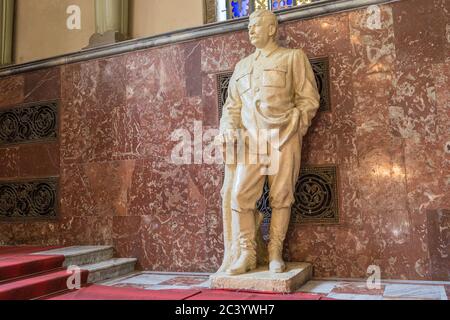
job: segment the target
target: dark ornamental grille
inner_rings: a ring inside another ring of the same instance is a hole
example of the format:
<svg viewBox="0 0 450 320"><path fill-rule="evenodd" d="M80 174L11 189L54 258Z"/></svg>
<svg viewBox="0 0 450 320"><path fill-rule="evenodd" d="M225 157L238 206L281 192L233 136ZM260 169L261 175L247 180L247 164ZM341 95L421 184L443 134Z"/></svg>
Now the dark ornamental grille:
<svg viewBox="0 0 450 320"><path fill-rule="evenodd" d="M326 112L331 111L330 98L329 70L329 66L328 57L322 57L320 58L315 58L310 60L315 76L317 84L321 99L320 100L320 105L319 112ZM225 72L223 73L217 74L218 98L219 112L219 116L221 116L223 107L226 101L228 93L228 88L232 72Z"/></svg>
<svg viewBox="0 0 450 320"><path fill-rule="evenodd" d="M334 166L322 166L320 167L306 167L302 168L300 177L296 187L295 198L295 202L292 208L293 220L296 223L310 223L333 224L339 223L339 206L337 190L338 181L337 180L337 168ZM270 219L272 212L270 205L269 194L270 190L266 181L263 194L257 205L258 210L264 214L264 224L270 223Z"/></svg>
<svg viewBox="0 0 450 320"><path fill-rule="evenodd" d="M320 98L320 103L319 112L326 112L331 111L330 99L329 70L329 63L327 57L320 58L315 58L310 60L315 76L316 81L320 95L321 99Z"/></svg>
<svg viewBox="0 0 450 320"><path fill-rule="evenodd" d="M217 87L218 97L219 115L219 119L221 116L223 111L223 107L226 101L228 95L228 91L229 83L233 73L231 72L227 72L223 73L217 74L217 83L218 89Z"/></svg>
<svg viewBox="0 0 450 320"><path fill-rule="evenodd" d="M57 217L57 197L58 183L57 178L49 178L45 179L23 182L0 182L0 220L14 220L53 219Z"/></svg>
<svg viewBox="0 0 450 320"><path fill-rule="evenodd" d="M0 146L4 145L15 144L39 142L43 141L56 140L57 136L58 116L58 106L57 102L48 102L44 103L35 103L31 105L20 106L10 109L0 111Z"/></svg>

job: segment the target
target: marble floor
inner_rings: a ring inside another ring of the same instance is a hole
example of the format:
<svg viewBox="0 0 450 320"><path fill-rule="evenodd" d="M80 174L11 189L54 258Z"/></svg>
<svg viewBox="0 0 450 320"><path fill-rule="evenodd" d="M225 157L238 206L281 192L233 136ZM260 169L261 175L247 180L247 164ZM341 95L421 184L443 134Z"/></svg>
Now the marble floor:
<svg viewBox="0 0 450 320"><path fill-rule="evenodd" d="M365 281L354 279L315 279L310 281L297 291L300 292L313 293L340 300L447 300L450 295L450 282L422 281L410 281L398 280L382 281L380 288L368 289ZM130 287L153 290L209 288L209 274L197 273L169 273L147 272L136 273L117 279L111 281L107 281L99 284L117 287Z"/></svg>

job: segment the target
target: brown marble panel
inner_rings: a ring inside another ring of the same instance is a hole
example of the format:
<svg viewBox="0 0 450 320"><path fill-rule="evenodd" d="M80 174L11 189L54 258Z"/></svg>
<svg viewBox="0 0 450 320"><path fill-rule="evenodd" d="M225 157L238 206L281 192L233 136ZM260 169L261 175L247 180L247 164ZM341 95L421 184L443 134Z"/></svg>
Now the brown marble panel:
<svg viewBox="0 0 450 320"><path fill-rule="evenodd" d="M45 69L30 73L24 74L24 102L32 102L54 100L59 99L61 95L60 67L54 67L56 68Z"/></svg>
<svg viewBox="0 0 450 320"><path fill-rule="evenodd" d="M280 39L282 44L291 48L300 48L304 50L306 54L310 57L327 56L334 53L341 52L346 52L348 49L348 42L342 40L349 36L349 19L348 14L339 14L331 16L323 17L320 19L313 19L291 22L284 24L280 29Z"/></svg>
<svg viewBox="0 0 450 320"><path fill-rule="evenodd" d="M142 266L148 270L159 271L205 271L205 245L206 247L205 239L206 229L205 216L189 216L184 211L180 212L173 210L169 213L161 213L157 212L152 215L142 216L142 245L145 251L145 256L141 259Z"/></svg>
<svg viewBox="0 0 450 320"><path fill-rule="evenodd" d="M202 48L202 71L206 73L215 73L233 70L235 66L239 61L247 56L254 51L254 50L249 41L247 32L242 31L242 32L211 37L201 40Z"/></svg>
<svg viewBox="0 0 450 320"><path fill-rule="evenodd" d="M18 160L17 165L20 177L35 177L58 176L60 163L59 154L59 143L40 144L28 144L20 146L18 150Z"/></svg>
<svg viewBox="0 0 450 320"><path fill-rule="evenodd" d="M218 128L219 126L219 116L220 118L218 107L218 96L217 81L216 74L203 74L202 85L202 96L204 109L203 110L203 122L205 126L212 126Z"/></svg>
<svg viewBox="0 0 450 320"><path fill-rule="evenodd" d="M130 160L128 161L117 161L102 163L73 164L73 165L64 166L61 175L61 205L64 216L123 216L127 215L128 192L131 187L131 181L136 161Z"/></svg>
<svg viewBox="0 0 450 320"><path fill-rule="evenodd" d="M13 236L8 244L9 245L37 245L46 246L59 245L59 224L56 222L37 222L17 223L15 222L10 224Z"/></svg>
<svg viewBox="0 0 450 320"><path fill-rule="evenodd" d="M392 4L393 14L394 12L395 42L396 50L399 61L417 66L423 63L442 63L445 58L445 37L442 36L446 33L446 20L448 24L448 12L449 8L448 1L442 0L431 0L427 1L415 0L409 1L402 1ZM446 17L446 9L447 11L447 20Z"/></svg>
<svg viewBox="0 0 450 320"><path fill-rule="evenodd" d="M5 223L0 221L0 245L3 246L11 245L11 244L13 241L13 237L14 237L10 223Z"/></svg>
<svg viewBox="0 0 450 320"><path fill-rule="evenodd" d="M19 176L19 168L18 164L19 160L19 147L14 147L12 148L0 148L0 164L1 162L0 171L0 178L15 178Z"/></svg>
<svg viewBox="0 0 450 320"><path fill-rule="evenodd" d="M61 246L86 245L112 245L113 243L112 231L113 227L113 217L65 217L61 219L60 226L59 240Z"/></svg>
<svg viewBox="0 0 450 320"><path fill-rule="evenodd" d="M88 161L109 161L113 156L116 138L113 126L114 115L117 109L122 110L126 103L125 85L126 79L125 56L120 56L98 61L99 70L97 82L97 104L88 106L88 115L90 123L89 142L89 148L91 156Z"/></svg>
<svg viewBox="0 0 450 320"><path fill-rule="evenodd" d="M180 143L179 137L172 139L172 134L177 130L182 130L188 132L193 142L194 137L193 134L194 121L201 121L203 117L203 112L202 101L200 97L193 97L179 100L168 100L161 102L150 103L144 100L142 103L137 105L130 110L136 120L135 124L136 128L138 143L137 152L141 158L149 157L154 158L159 158L169 163L173 148Z"/></svg>
<svg viewBox="0 0 450 320"><path fill-rule="evenodd" d="M357 164L356 133L357 127L355 119L356 108L353 99L352 72L352 66L353 56L347 52L340 53L331 55L330 60L330 77L331 105L333 121L332 131L336 136L336 140L337 164L342 167L351 167ZM350 40L343 38L341 42L348 43L349 51L351 52Z"/></svg>
<svg viewBox="0 0 450 320"><path fill-rule="evenodd" d="M185 71L186 87L186 92L188 97L198 96L202 96L202 74L201 69L202 51L202 47L200 42L191 42L184 45L184 59L185 63L184 67Z"/></svg>
<svg viewBox="0 0 450 320"><path fill-rule="evenodd" d="M141 236L141 217L137 216L114 216L113 219L113 243L115 250L117 256L125 258L132 257L141 258L145 253L142 247ZM140 258L138 263L138 269L140 266Z"/></svg>
<svg viewBox="0 0 450 320"><path fill-rule="evenodd" d="M409 65L405 65L403 61L398 61L394 84L395 91L392 97L391 106L389 110L392 129L394 135L418 141L423 138L428 142L434 142L436 138L437 113L436 112L436 93L432 66L425 63L414 67Z"/></svg>
<svg viewBox="0 0 450 320"><path fill-rule="evenodd" d="M92 149L90 143L90 134L92 122L90 116L89 110L95 108L97 101L97 94L99 66L97 61L92 61L64 66L62 72L62 92L61 115L61 159L62 163L85 162L89 160L93 157Z"/></svg>
<svg viewBox="0 0 450 320"><path fill-rule="evenodd" d="M161 48L140 51L128 54L126 63L127 75L127 85L126 89L128 104L132 106L138 104L143 100L147 100L150 102L162 102L168 99L173 100L181 99L186 96L186 86L184 66L184 51L182 45L174 45Z"/></svg>
<svg viewBox="0 0 450 320"><path fill-rule="evenodd" d="M195 199L200 199L193 203L194 207L197 207L196 213L205 215L206 230L207 230L205 242L206 243L205 250L206 257L204 269L212 272L217 270L220 265L223 253L223 231L221 205L221 200L220 192L222 185L222 165L203 165L199 166L188 166L191 185L191 193L196 195Z"/></svg>
<svg viewBox="0 0 450 320"><path fill-rule="evenodd" d="M435 81L436 93L436 100L437 120L436 124L437 144L436 146L438 155L440 155L440 165L438 164L440 168L439 181L439 189L446 190L450 189L450 132L449 128L450 120L450 90L447 89L450 87L450 63L445 63L443 64L439 64L433 65L433 72ZM441 204L441 208L450 208L450 193L446 192L440 200Z"/></svg>
<svg viewBox="0 0 450 320"><path fill-rule="evenodd" d="M13 76L0 79L0 108L8 107L16 105L22 103L24 99L24 78L22 74L17 76Z"/></svg>
<svg viewBox="0 0 450 320"><path fill-rule="evenodd" d="M93 209L95 215L102 216L126 216L128 209L128 194L131 187L133 173L135 169L136 162L133 159L128 161L118 161L103 163L89 163L84 165L85 173L87 177L87 183L91 188L91 192L95 205Z"/></svg>
<svg viewBox="0 0 450 320"><path fill-rule="evenodd" d="M157 214L162 215L171 215L172 212L189 212L188 202L189 190L189 179L185 168L162 161L145 159L146 160L137 160L132 178L132 184L128 196L128 214L144 216Z"/></svg>
<svg viewBox="0 0 450 320"><path fill-rule="evenodd" d="M448 267L450 264L450 258L448 254L449 250L450 226L450 210L446 209L447 210L435 210L427 212L427 227L428 245L431 263L431 278L434 280L439 280L446 281L450 280L450 272Z"/></svg>
<svg viewBox="0 0 450 320"><path fill-rule="evenodd" d="M358 229L364 226L362 215L363 208L365 207L360 195L360 191L358 187L359 178L357 165L350 167L346 165L342 165L338 167L338 188L340 211L340 224L346 227L351 228Z"/></svg>
<svg viewBox="0 0 450 320"><path fill-rule="evenodd" d="M312 124L303 140L302 155L302 163L306 165L323 164L333 164L337 163L337 145L336 136L333 132L332 127L333 129L332 115L329 113L319 113L313 120Z"/></svg>

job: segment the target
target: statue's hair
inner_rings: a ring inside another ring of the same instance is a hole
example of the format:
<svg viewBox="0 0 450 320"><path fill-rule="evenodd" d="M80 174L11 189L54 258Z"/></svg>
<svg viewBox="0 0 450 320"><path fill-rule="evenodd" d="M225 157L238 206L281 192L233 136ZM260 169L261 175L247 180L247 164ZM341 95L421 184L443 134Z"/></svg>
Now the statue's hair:
<svg viewBox="0 0 450 320"><path fill-rule="evenodd" d="M251 20L255 18L265 18L271 21L278 30L278 21L277 17L272 11L265 9L258 9L251 14L249 18Z"/></svg>

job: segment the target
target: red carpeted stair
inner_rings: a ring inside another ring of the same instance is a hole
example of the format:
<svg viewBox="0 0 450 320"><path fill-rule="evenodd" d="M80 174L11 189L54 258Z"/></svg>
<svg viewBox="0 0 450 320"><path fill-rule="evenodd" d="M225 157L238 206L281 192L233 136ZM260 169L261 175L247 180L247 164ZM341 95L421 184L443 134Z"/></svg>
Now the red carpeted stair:
<svg viewBox="0 0 450 320"><path fill-rule="evenodd" d="M22 256L18 255L4 258L0 258L0 282L5 280L17 278L30 275L44 272L62 267L64 260L64 256L49 256L27 255Z"/></svg>
<svg viewBox="0 0 450 320"><path fill-rule="evenodd" d="M33 255L33 253L59 248L57 247L0 247L0 300L21 300L32 299L67 289L67 280L71 275L62 268L65 258L63 255ZM81 280L86 283L88 273L85 271L81 273Z"/></svg>
<svg viewBox="0 0 450 320"><path fill-rule="evenodd" d="M0 300L26 300L35 299L44 296L67 290L67 280L72 275L65 270L51 272L37 276L33 276L10 282L4 284L0 284ZM88 271L81 271L81 283L83 284L87 283Z"/></svg>

